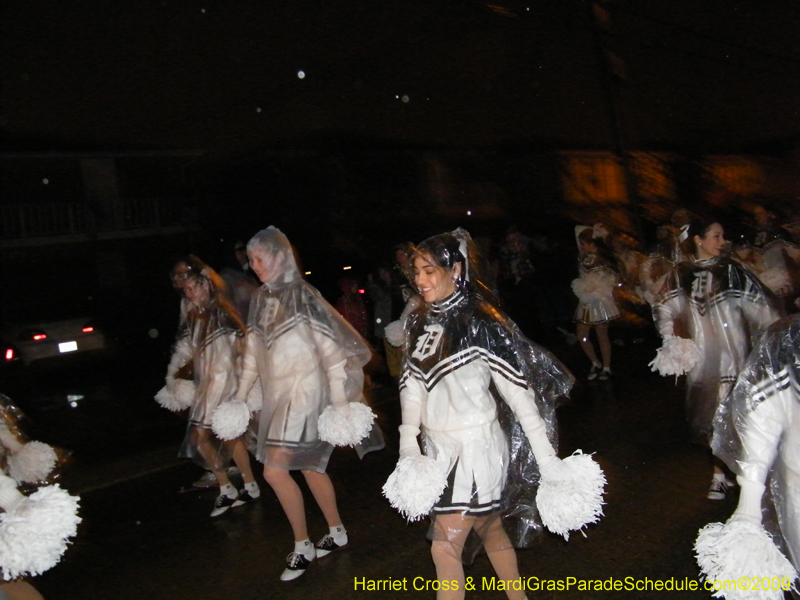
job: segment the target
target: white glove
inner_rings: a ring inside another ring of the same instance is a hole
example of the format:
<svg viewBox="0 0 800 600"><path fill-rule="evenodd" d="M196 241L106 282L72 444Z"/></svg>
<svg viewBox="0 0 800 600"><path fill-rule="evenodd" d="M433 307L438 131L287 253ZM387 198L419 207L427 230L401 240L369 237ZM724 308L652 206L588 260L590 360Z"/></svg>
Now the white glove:
<svg viewBox="0 0 800 600"><path fill-rule="evenodd" d="M674 324L672 320L665 320L657 322L657 328L661 337L665 340L668 338L674 337Z"/></svg>
<svg viewBox="0 0 800 600"><path fill-rule="evenodd" d="M4 424L0 424L0 443L8 449L14 455L22 449L23 445L17 438Z"/></svg>
<svg viewBox="0 0 800 600"><path fill-rule="evenodd" d="M400 458L419 456L422 454L419 446L417 437L420 432L420 428L412 425L402 425L399 427L400 435L399 452Z"/></svg>
<svg viewBox="0 0 800 600"><path fill-rule="evenodd" d="M0 472L0 508L1 508L8 512L20 504L24 497L18 490L16 481Z"/></svg>
<svg viewBox="0 0 800 600"><path fill-rule="evenodd" d="M556 454L547 436L545 426L540 416L537 414L524 417L519 421L529 441L540 472L543 478L555 480L567 477L568 473L560 458Z"/></svg>
<svg viewBox="0 0 800 600"><path fill-rule="evenodd" d="M349 413L349 403L345 391L345 383L347 379L347 374L345 369L346 361L342 361L330 368L327 372L327 376L329 381L330 395L330 402L337 410L344 410Z"/></svg>
<svg viewBox="0 0 800 600"><path fill-rule="evenodd" d="M741 476L737 476L737 481L740 487L739 501L736 510L731 519L744 520L760 526L762 521L761 508L761 501L766 486L758 482L747 479Z"/></svg>

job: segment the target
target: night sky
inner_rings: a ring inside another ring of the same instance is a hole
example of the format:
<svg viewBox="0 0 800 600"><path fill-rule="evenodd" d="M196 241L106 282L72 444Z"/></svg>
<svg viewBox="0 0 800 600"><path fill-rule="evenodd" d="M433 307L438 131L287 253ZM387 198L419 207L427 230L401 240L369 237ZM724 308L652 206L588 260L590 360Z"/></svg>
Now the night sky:
<svg viewBox="0 0 800 600"><path fill-rule="evenodd" d="M244 151L307 135L343 133L391 142L458 147L541 140L571 147L607 147L612 143L601 62L589 3L576 0L503 1L494 5L468 1L372 0L219 1L93 0L62 2L27 0L3 5L2 124L8 146L27 139L94 149L202 149L214 154ZM743 147L798 137L800 93L800 4L792 0L654 0L611 3L605 45L618 56L626 72L620 95L628 147L693 146Z"/></svg>

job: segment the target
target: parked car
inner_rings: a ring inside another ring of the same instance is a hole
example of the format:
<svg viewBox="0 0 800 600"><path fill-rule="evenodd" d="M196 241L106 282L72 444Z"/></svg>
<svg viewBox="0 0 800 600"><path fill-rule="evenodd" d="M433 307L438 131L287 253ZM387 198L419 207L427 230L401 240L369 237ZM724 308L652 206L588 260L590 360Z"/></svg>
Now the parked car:
<svg viewBox="0 0 800 600"><path fill-rule="evenodd" d="M19 310L7 316L0 332L2 359L6 365L19 362L26 366L36 362L61 357L102 352L108 349L106 335L96 319L82 306L70 309L63 306L58 306L50 309Z"/></svg>

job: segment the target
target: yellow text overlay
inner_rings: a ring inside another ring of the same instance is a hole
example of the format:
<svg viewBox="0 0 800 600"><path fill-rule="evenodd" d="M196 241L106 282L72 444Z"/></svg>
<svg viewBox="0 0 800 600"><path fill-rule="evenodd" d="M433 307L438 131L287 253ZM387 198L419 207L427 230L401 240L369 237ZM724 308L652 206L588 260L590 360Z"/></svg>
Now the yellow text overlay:
<svg viewBox="0 0 800 600"><path fill-rule="evenodd" d="M659 579L628 577L621 578L611 577L603 579L580 579L573 576L559 579L544 579L533 576L509 581L486 577L480 578L467 577L465 582L429 579L423 577L374 579L363 577L354 577L354 591L420 591L459 590L463 587L464 591L497 591L514 590L537 591L565 591L574 590L590 592L599 591L676 591L768 591L789 590L792 583L788 578L772 578L744 577L734 580L716 581L668 578Z"/></svg>

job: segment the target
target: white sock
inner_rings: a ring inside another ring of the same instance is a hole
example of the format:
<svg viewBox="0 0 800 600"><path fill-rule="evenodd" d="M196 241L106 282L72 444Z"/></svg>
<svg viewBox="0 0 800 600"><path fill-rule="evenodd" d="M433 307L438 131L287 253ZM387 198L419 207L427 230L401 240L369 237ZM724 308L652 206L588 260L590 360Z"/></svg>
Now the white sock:
<svg viewBox="0 0 800 600"><path fill-rule="evenodd" d="M720 481L724 482L726 478L724 473L718 473L716 471L713 475L713 480L716 481Z"/></svg>
<svg viewBox="0 0 800 600"><path fill-rule="evenodd" d="M245 490L252 493L253 492L259 491L259 489L258 484L254 481L252 482L245 482L244 485Z"/></svg>
<svg viewBox="0 0 800 600"><path fill-rule="evenodd" d="M295 542L294 552L301 554L310 559L315 557L315 549L309 538L304 540Z"/></svg>
<svg viewBox="0 0 800 600"><path fill-rule="evenodd" d="M336 543L340 545L346 544L348 540L346 531L342 524L337 526L329 528L330 534L333 538Z"/></svg>
<svg viewBox="0 0 800 600"><path fill-rule="evenodd" d="M230 483L220 487L220 495L224 495L230 498L234 498L238 496L238 490Z"/></svg>

